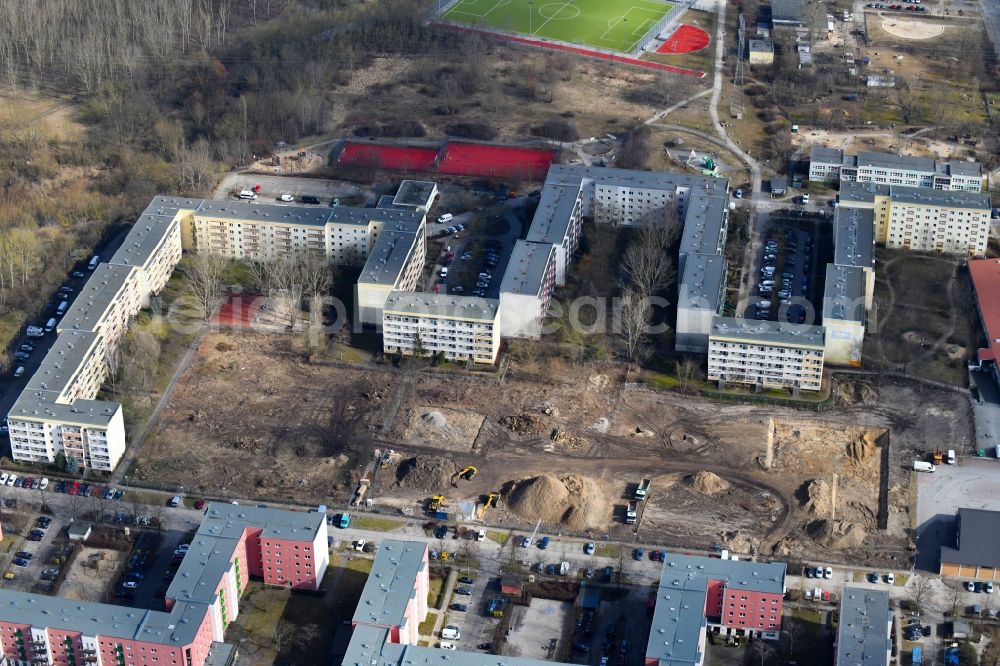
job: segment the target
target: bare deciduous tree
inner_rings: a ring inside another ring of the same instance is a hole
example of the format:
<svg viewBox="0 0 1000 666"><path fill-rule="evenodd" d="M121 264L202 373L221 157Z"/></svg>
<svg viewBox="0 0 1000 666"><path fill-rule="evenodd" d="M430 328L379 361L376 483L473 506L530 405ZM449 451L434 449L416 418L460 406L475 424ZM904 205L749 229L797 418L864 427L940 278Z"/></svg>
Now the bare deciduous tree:
<svg viewBox="0 0 1000 666"><path fill-rule="evenodd" d="M922 613L932 592L930 585L930 579L922 575L918 575L914 577L911 593L911 598L917 611Z"/></svg>
<svg viewBox="0 0 1000 666"><path fill-rule="evenodd" d="M623 271L642 296L651 296L668 289L676 278L676 272L671 252L680 228L675 215L670 214L666 219L658 221L650 220L648 224L640 229L629 245L622 260Z"/></svg>
<svg viewBox="0 0 1000 666"><path fill-rule="evenodd" d="M190 261L184 269L187 279L188 287L198 305L202 309L204 318L208 320L214 311L221 297L223 274L229 262L220 255L208 252L202 252L192 256Z"/></svg>
<svg viewBox="0 0 1000 666"><path fill-rule="evenodd" d="M619 300L616 316L615 327L615 333L625 344L629 361L635 361L642 355L652 321L652 309L649 300L633 289L627 289Z"/></svg>

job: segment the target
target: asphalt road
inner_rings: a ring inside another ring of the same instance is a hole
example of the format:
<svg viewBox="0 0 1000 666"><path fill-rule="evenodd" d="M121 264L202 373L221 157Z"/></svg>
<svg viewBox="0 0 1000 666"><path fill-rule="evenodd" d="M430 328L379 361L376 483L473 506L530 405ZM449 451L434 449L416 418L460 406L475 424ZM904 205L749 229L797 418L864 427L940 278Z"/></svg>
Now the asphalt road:
<svg viewBox="0 0 1000 666"><path fill-rule="evenodd" d="M980 0L980 5L984 18L985 26L988 34L993 44L997 55L1000 56L1000 0Z"/></svg>

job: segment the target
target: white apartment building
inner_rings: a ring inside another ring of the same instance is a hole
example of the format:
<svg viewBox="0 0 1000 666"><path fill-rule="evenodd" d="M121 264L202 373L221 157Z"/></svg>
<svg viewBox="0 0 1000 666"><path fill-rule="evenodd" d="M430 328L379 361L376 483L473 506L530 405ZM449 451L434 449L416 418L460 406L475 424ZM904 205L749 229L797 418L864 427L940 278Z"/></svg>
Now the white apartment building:
<svg viewBox="0 0 1000 666"><path fill-rule="evenodd" d="M984 184L984 176L979 162L963 161L939 161L929 158L897 155L867 151L862 151L856 156L845 155L843 151L824 147L813 147L810 156L809 180L820 182L858 182L952 191L982 192Z"/></svg>
<svg viewBox="0 0 1000 666"><path fill-rule="evenodd" d="M698 191L690 195L683 221L684 226L678 253L678 303L675 330L675 348L679 351L706 353L708 349L709 336L714 319L723 308L728 266L724 254L727 234L728 202L727 195Z"/></svg>
<svg viewBox="0 0 1000 666"><path fill-rule="evenodd" d="M875 241L889 247L921 251L982 257L986 254L990 226L991 201L988 194L962 191L940 191L935 189L880 185L869 183L846 183L841 186L839 205L843 207L868 209L874 211Z"/></svg>
<svg viewBox="0 0 1000 666"><path fill-rule="evenodd" d="M153 199L133 226L122 245L107 263L119 266L133 266L140 270L138 274L141 307L148 305L150 295L159 293L167 283L181 257L182 249L182 237L181 220L197 204L199 200L174 199L158 196Z"/></svg>
<svg viewBox="0 0 1000 666"><path fill-rule="evenodd" d="M68 330L94 332L102 336L108 349L114 347L125 333L132 317L139 311L144 300L148 298L148 292L144 291L146 283L141 277L142 271L136 267L101 263L85 284L74 302L58 324L57 331L61 333Z"/></svg>
<svg viewBox="0 0 1000 666"><path fill-rule="evenodd" d="M117 403L94 400L106 373L104 338L98 333L87 331L66 331L59 334L53 346L8 414L9 435L13 459L23 461L53 463L59 451L78 460L81 466L107 471L112 471L126 448L121 406Z"/></svg>
<svg viewBox="0 0 1000 666"><path fill-rule="evenodd" d="M747 384L767 388L819 391L822 386L825 332L823 327L786 324L768 321L754 321L716 316L710 335L708 353L708 379L723 386L727 383Z"/></svg>
<svg viewBox="0 0 1000 666"><path fill-rule="evenodd" d="M539 338L542 332L543 320L548 312L555 285L556 266L555 245L518 240L514 247L500 286L500 327L504 337Z"/></svg>
<svg viewBox="0 0 1000 666"><path fill-rule="evenodd" d="M422 346L431 355L441 352L450 360L470 360L477 363L494 364L500 349L499 301L495 299L425 293L394 291L389 294L382 311L383 348L386 354L400 353L412 356L418 335Z"/></svg>

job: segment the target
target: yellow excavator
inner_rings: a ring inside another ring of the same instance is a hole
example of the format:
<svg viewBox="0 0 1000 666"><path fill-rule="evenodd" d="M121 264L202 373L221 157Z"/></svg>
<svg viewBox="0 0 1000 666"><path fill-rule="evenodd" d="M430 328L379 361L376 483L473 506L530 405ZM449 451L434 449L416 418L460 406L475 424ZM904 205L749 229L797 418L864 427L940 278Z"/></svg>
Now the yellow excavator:
<svg viewBox="0 0 1000 666"><path fill-rule="evenodd" d="M471 466L467 466L452 476L451 485L457 487L457 481L461 479L469 481L473 479L478 473L477 467Z"/></svg>
<svg viewBox="0 0 1000 666"><path fill-rule="evenodd" d="M428 512L434 512L444 505L446 501L445 496L441 495L435 495L430 498L428 502L427 509Z"/></svg>
<svg viewBox="0 0 1000 666"><path fill-rule="evenodd" d="M489 509L498 505L501 495L500 491L496 491L488 493L486 501L481 506L478 517L480 520L484 519Z"/></svg>

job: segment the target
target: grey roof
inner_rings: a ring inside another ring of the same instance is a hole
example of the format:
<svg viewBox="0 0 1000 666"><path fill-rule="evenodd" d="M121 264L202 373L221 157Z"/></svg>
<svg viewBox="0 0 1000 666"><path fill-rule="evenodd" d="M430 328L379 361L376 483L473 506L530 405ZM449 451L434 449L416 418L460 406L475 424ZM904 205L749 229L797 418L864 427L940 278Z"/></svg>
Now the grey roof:
<svg viewBox="0 0 1000 666"><path fill-rule="evenodd" d="M774 562L769 563L750 560L725 559L695 555L689 555L668 552L661 573L661 587L664 580L680 574L701 573L711 580L724 580L728 589L750 591L769 594L784 594L785 587L786 563Z"/></svg>
<svg viewBox="0 0 1000 666"><path fill-rule="evenodd" d="M527 234L527 241L548 243L559 246L563 243L575 208L580 194L580 182L571 185L557 184L551 184L547 181L541 193L538 205Z"/></svg>
<svg viewBox="0 0 1000 666"><path fill-rule="evenodd" d="M776 22L797 23L805 23L806 15L807 0L772 0L771 7L772 21Z"/></svg>
<svg viewBox="0 0 1000 666"><path fill-rule="evenodd" d="M842 150L820 146L812 146L810 154L810 161L827 164L842 164L844 154Z"/></svg>
<svg viewBox="0 0 1000 666"><path fill-rule="evenodd" d="M212 502L206 507L204 517L198 531L198 535L228 538L239 538L245 528L249 525L261 528L261 538L270 538L307 541L313 541L326 519L325 513L312 511L306 512Z"/></svg>
<svg viewBox="0 0 1000 666"><path fill-rule="evenodd" d="M982 177L982 168L980 163L973 161L951 161L947 163L948 174L954 176L977 177Z"/></svg>
<svg viewBox="0 0 1000 666"><path fill-rule="evenodd" d="M834 264L846 266L857 266L870 269L874 267L874 211L870 209L843 207L837 206L834 215L834 237L835 249Z"/></svg>
<svg viewBox="0 0 1000 666"><path fill-rule="evenodd" d="M375 559L353 617L353 622L372 624L389 627L402 625L406 609L410 601L415 596L414 584L418 575L425 566L424 558L427 548L426 544L422 542L388 539L380 542Z"/></svg>
<svg viewBox="0 0 1000 666"><path fill-rule="evenodd" d="M823 348L825 331L823 327L795 324L784 322L762 321L728 317L714 317L709 338L745 341L755 343L794 347Z"/></svg>
<svg viewBox="0 0 1000 666"><path fill-rule="evenodd" d="M396 286L403 270L409 261L415 249L415 242L416 230L403 223L392 223L384 226L371 252L368 257L357 282L389 286Z"/></svg>
<svg viewBox="0 0 1000 666"><path fill-rule="evenodd" d="M699 649L699 639L708 623L705 614L707 591L709 578L699 571L674 570L664 566L656 593L655 605L646 652L646 661L656 660L660 666L696 666L702 663L703 656Z"/></svg>
<svg viewBox="0 0 1000 666"><path fill-rule="evenodd" d="M822 318L825 326L830 320L841 321L865 322L865 314L866 276L863 268L858 267L842 266L831 263L826 266L826 279L824 293Z"/></svg>
<svg viewBox="0 0 1000 666"><path fill-rule="evenodd" d="M838 199L839 203L873 203L876 196L889 196L891 186L869 182L841 181Z"/></svg>
<svg viewBox="0 0 1000 666"><path fill-rule="evenodd" d="M774 175L770 180L770 188L772 192L786 191L787 187L788 181L786 176L782 175Z"/></svg>
<svg viewBox="0 0 1000 666"><path fill-rule="evenodd" d="M898 186L890 186L890 198L894 202L955 208L984 210L989 211L991 207L990 195L986 193L961 191L947 191L930 188L922 188Z"/></svg>
<svg viewBox="0 0 1000 666"><path fill-rule="evenodd" d="M962 564L989 567L1000 567L1000 511L962 508L958 510L957 548L941 547L940 554L942 563Z"/></svg>
<svg viewBox="0 0 1000 666"><path fill-rule="evenodd" d="M525 240L518 240L515 244L501 282L500 293L524 294L534 296L539 294L546 279L554 250L554 246L549 243L537 243Z"/></svg>
<svg viewBox="0 0 1000 666"><path fill-rule="evenodd" d="M89 426L105 427L120 409L120 404L113 402L85 399L78 399L69 404L56 402L64 390L74 381L86 357L94 351L101 335L93 332L68 330L59 334L37 370L31 377L8 414L9 419L44 420L57 419L67 423Z"/></svg>
<svg viewBox="0 0 1000 666"><path fill-rule="evenodd" d="M749 39L749 52L758 52L773 53L774 49L773 43L771 40L763 39Z"/></svg>
<svg viewBox="0 0 1000 666"><path fill-rule="evenodd" d="M90 276L72 305L59 323L58 330L62 331L68 329L86 331L94 331L101 318L137 268L130 266L116 265L101 263Z"/></svg>
<svg viewBox="0 0 1000 666"><path fill-rule="evenodd" d="M725 223L725 217L727 197L698 192L691 195L685 215L684 224L679 250L682 253L693 253L716 254L721 250L722 240L726 232Z"/></svg>
<svg viewBox="0 0 1000 666"><path fill-rule="evenodd" d="M487 655L483 653L444 649L389 642L387 629L362 625L356 625L345 655L339 663L343 666L537 666L551 666L558 662L519 657Z"/></svg>
<svg viewBox="0 0 1000 666"><path fill-rule="evenodd" d="M206 605L179 603L169 612L149 611L135 608L0 589L0 621L21 623L39 627L48 627L70 629L84 634L146 641L178 646L186 645L193 641L207 610Z"/></svg>
<svg viewBox="0 0 1000 666"><path fill-rule="evenodd" d="M238 544L238 538L218 538L202 534L196 534L169 587L166 596L178 600L209 604L213 601L218 584L229 567L232 556Z"/></svg>
<svg viewBox="0 0 1000 666"><path fill-rule="evenodd" d="M681 287L678 291L678 307L687 308L707 309L717 313L719 309L723 287L727 273L727 262L722 254L688 254L682 257L682 263L683 267L680 278Z"/></svg>
<svg viewBox="0 0 1000 666"><path fill-rule="evenodd" d="M428 207L431 203L431 197L436 188L436 183L429 181L403 180L392 202L397 206L420 207Z"/></svg>
<svg viewBox="0 0 1000 666"><path fill-rule="evenodd" d="M849 586L845 586L843 591L836 649L837 655L836 666L884 666L891 646L891 641L888 633L892 614L889 609L889 591Z"/></svg>
<svg viewBox="0 0 1000 666"><path fill-rule="evenodd" d="M383 312L408 316L431 315L452 319L468 319L482 321L495 321L499 307L499 300L469 296L460 296L418 292L391 291L385 303Z"/></svg>
<svg viewBox="0 0 1000 666"><path fill-rule="evenodd" d="M922 157L899 155L869 151L860 151L857 156L857 163L859 167L870 167L916 171L930 174L935 172L935 163L933 159Z"/></svg>
<svg viewBox="0 0 1000 666"><path fill-rule="evenodd" d="M581 165L553 165L549 170L545 183L546 189L551 185L562 185L579 186L583 180L591 180L597 183L622 187L634 187L648 189L674 190L680 188L714 189L724 193L728 185L728 180L681 173L658 171L644 171L607 167L600 167Z"/></svg>

